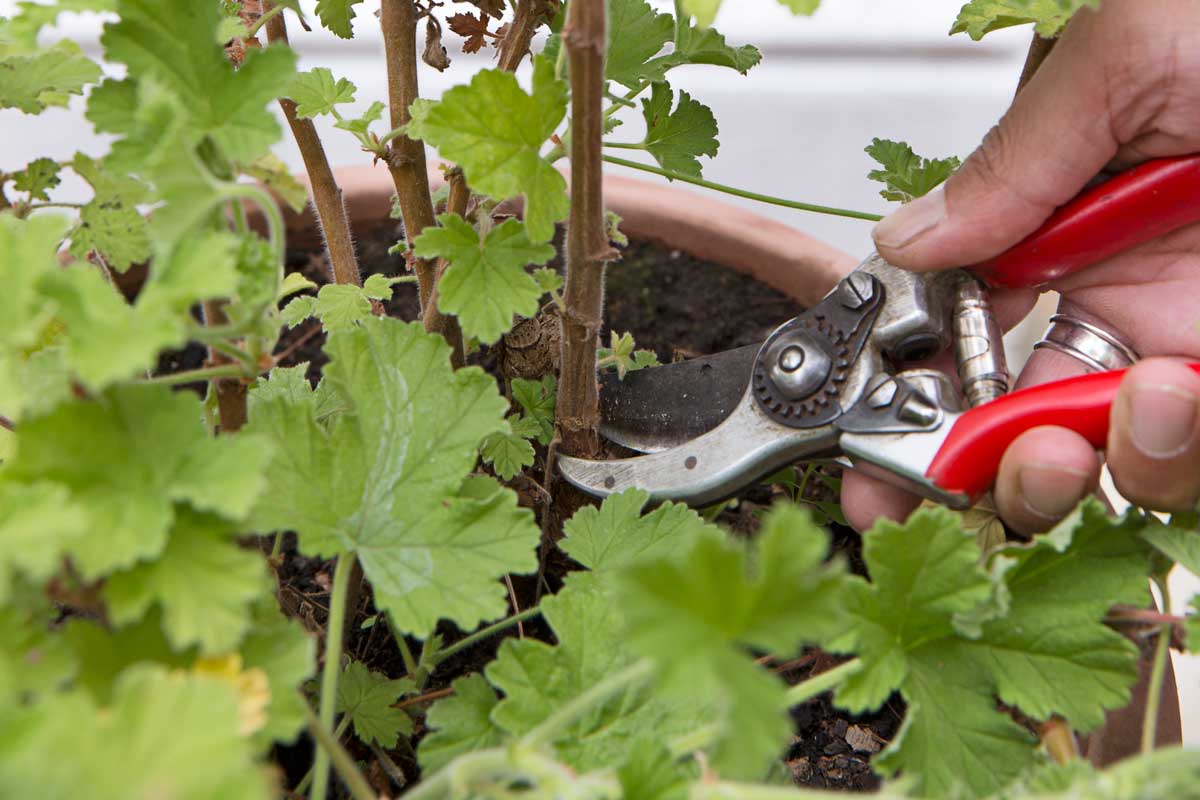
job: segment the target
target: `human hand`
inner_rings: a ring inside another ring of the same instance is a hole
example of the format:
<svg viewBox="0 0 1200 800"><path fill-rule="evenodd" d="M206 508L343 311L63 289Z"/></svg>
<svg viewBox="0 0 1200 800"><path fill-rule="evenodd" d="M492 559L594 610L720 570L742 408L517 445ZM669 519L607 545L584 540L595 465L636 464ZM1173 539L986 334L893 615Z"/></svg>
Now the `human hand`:
<svg viewBox="0 0 1200 800"><path fill-rule="evenodd" d="M1188 0L1106 0L1098 12L1081 11L1001 121L944 187L899 209L875 228L877 250L892 264L921 272L974 264L1006 250L1037 228L1053 210L1074 196L1102 169L1121 170L1150 158L1200 152L1200 6ZM1144 356L1200 357L1200 225L1192 225L1130 250L1048 286L1063 294L1059 310L1113 332ZM1130 369L1114 403L1106 456L1119 492L1136 504L1165 511L1189 507L1200 497L1200 377L1177 362L1152 357ZM1002 460L994 495L999 514L1016 530L1032 532L1048 529L1098 486L1101 461L1083 437L1063 428L1044 427L1026 432L1011 445ZM912 495L849 472L843 483L843 504L848 520L862 530L878 516L903 517L918 503ZM1018 388L1086 372L1085 365L1052 350L1037 350L1018 379Z"/></svg>

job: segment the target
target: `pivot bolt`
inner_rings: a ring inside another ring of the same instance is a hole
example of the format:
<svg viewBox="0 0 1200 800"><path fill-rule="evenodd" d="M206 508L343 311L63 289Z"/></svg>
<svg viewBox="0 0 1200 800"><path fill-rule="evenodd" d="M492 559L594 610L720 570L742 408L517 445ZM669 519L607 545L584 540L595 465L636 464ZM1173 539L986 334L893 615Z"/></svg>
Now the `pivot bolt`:
<svg viewBox="0 0 1200 800"><path fill-rule="evenodd" d="M794 372L803 365L805 358L803 349L795 344L784 349L779 357L779 367L785 372L790 373Z"/></svg>
<svg viewBox="0 0 1200 800"><path fill-rule="evenodd" d="M853 272L843 280L840 293L840 300L843 306L850 310L859 309L873 298L875 291L873 278L868 274L863 272Z"/></svg>
<svg viewBox="0 0 1200 800"><path fill-rule="evenodd" d="M776 342L765 357L771 383L780 396L789 401L799 400L810 396L824 384L832 369L832 359L811 335L805 332L795 332Z"/></svg>

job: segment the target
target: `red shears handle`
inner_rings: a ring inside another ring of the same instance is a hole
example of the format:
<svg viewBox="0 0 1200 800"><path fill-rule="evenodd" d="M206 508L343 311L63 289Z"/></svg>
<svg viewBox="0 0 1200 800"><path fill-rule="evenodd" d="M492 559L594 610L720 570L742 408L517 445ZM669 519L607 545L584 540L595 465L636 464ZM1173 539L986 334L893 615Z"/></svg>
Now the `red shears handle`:
<svg viewBox="0 0 1200 800"><path fill-rule="evenodd" d="M926 473L926 477L942 489L977 497L989 489L996 479L1001 458L1008 446L1022 433L1032 428L1044 425L1065 427L1080 434L1098 449L1104 448L1108 435L1111 406L1126 370L1115 370L1076 377L1024 389L965 412L955 423ZM1200 363L1191 363L1190 368L1200 375Z"/></svg>
<svg viewBox="0 0 1200 800"><path fill-rule="evenodd" d="M1200 155L1152 160L1088 189L1059 209L1034 233L1006 252L970 269L992 285L1014 288L1042 285L1193 222L1200 221ZM964 413L956 422L925 475L940 488L977 497L994 484L1003 452L1022 432L1041 425L1063 426L1080 434L1099 450L1107 441L1112 403L1125 370L1081 376L1025 389ZM1200 375L1200 364L1189 365Z"/></svg>
<svg viewBox="0 0 1200 800"><path fill-rule="evenodd" d="M1191 223L1200 221L1200 154L1146 162L1085 191L1055 211L1039 229L1005 253L971 267L972 271L991 285L1011 288L1037 286L1064 277L1099 261Z"/></svg>

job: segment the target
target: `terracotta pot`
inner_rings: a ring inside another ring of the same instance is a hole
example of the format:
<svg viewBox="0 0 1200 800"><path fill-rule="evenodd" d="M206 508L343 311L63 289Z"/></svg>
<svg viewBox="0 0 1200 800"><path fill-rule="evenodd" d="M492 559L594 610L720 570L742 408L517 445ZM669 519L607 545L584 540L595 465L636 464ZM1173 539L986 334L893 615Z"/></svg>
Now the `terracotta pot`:
<svg viewBox="0 0 1200 800"><path fill-rule="evenodd" d="M656 241L673 250L679 250L701 260L729 266L793 298L804 307L815 304L858 261L842 251L779 222L702 194L664 184L610 175L604 181L605 206L622 217L621 229L630 239ZM389 173L382 166L356 165L335 170L352 224L360 233L388 221L394 190ZM300 247L319 247L320 241L311 206L299 214L284 209L289 245ZM430 169L430 181L435 188L442 183L441 171L435 166Z"/></svg>
<svg viewBox="0 0 1200 800"><path fill-rule="evenodd" d="M622 217L621 229L630 239L655 241L704 261L725 265L761 282L807 306L815 305L858 260L838 249L776 221L705 195L665 184L609 175L604 179L605 206ZM1085 740L1084 755L1097 765L1108 765L1137 752L1147 698L1149 659L1144 656L1139 665L1141 675L1130 705L1107 714L1107 723ZM356 233L364 233L390 221L391 199L394 192L389 173L382 167L363 165L340 168L334 171L344 195L348 214ZM1158 746L1167 746L1181 742L1181 723L1173 667L1168 660L1165 693L1159 709ZM284 209L289 246L320 248L321 240L311 204L301 214ZM430 184L436 188L444 182L436 165L430 167Z"/></svg>

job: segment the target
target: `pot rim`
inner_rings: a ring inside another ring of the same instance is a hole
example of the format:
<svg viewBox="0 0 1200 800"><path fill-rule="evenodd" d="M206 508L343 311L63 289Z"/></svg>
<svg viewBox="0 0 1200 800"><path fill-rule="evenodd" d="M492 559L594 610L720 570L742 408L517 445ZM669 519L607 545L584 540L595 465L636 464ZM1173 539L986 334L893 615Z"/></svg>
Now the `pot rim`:
<svg viewBox="0 0 1200 800"><path fill-rule="evenodd" d="M837 248L778 221L738 206L678 187L624 176L605 174L603 183L605 207L622 217L621 230L630 239L655 241L671 249L682 251L698 259L730 267L789 296L806 307L817 303L858 260ZM389 172L382 167L362 164L334 168L334 175L341 190L352 227L361 232L389 221L394 189ZM283 208L289 243L300 247L321 245L311 201L301 213ZM435 189L445 183L440 162L429 167L430 187ZM296 177L307 186L306 174Z"/></svg>

